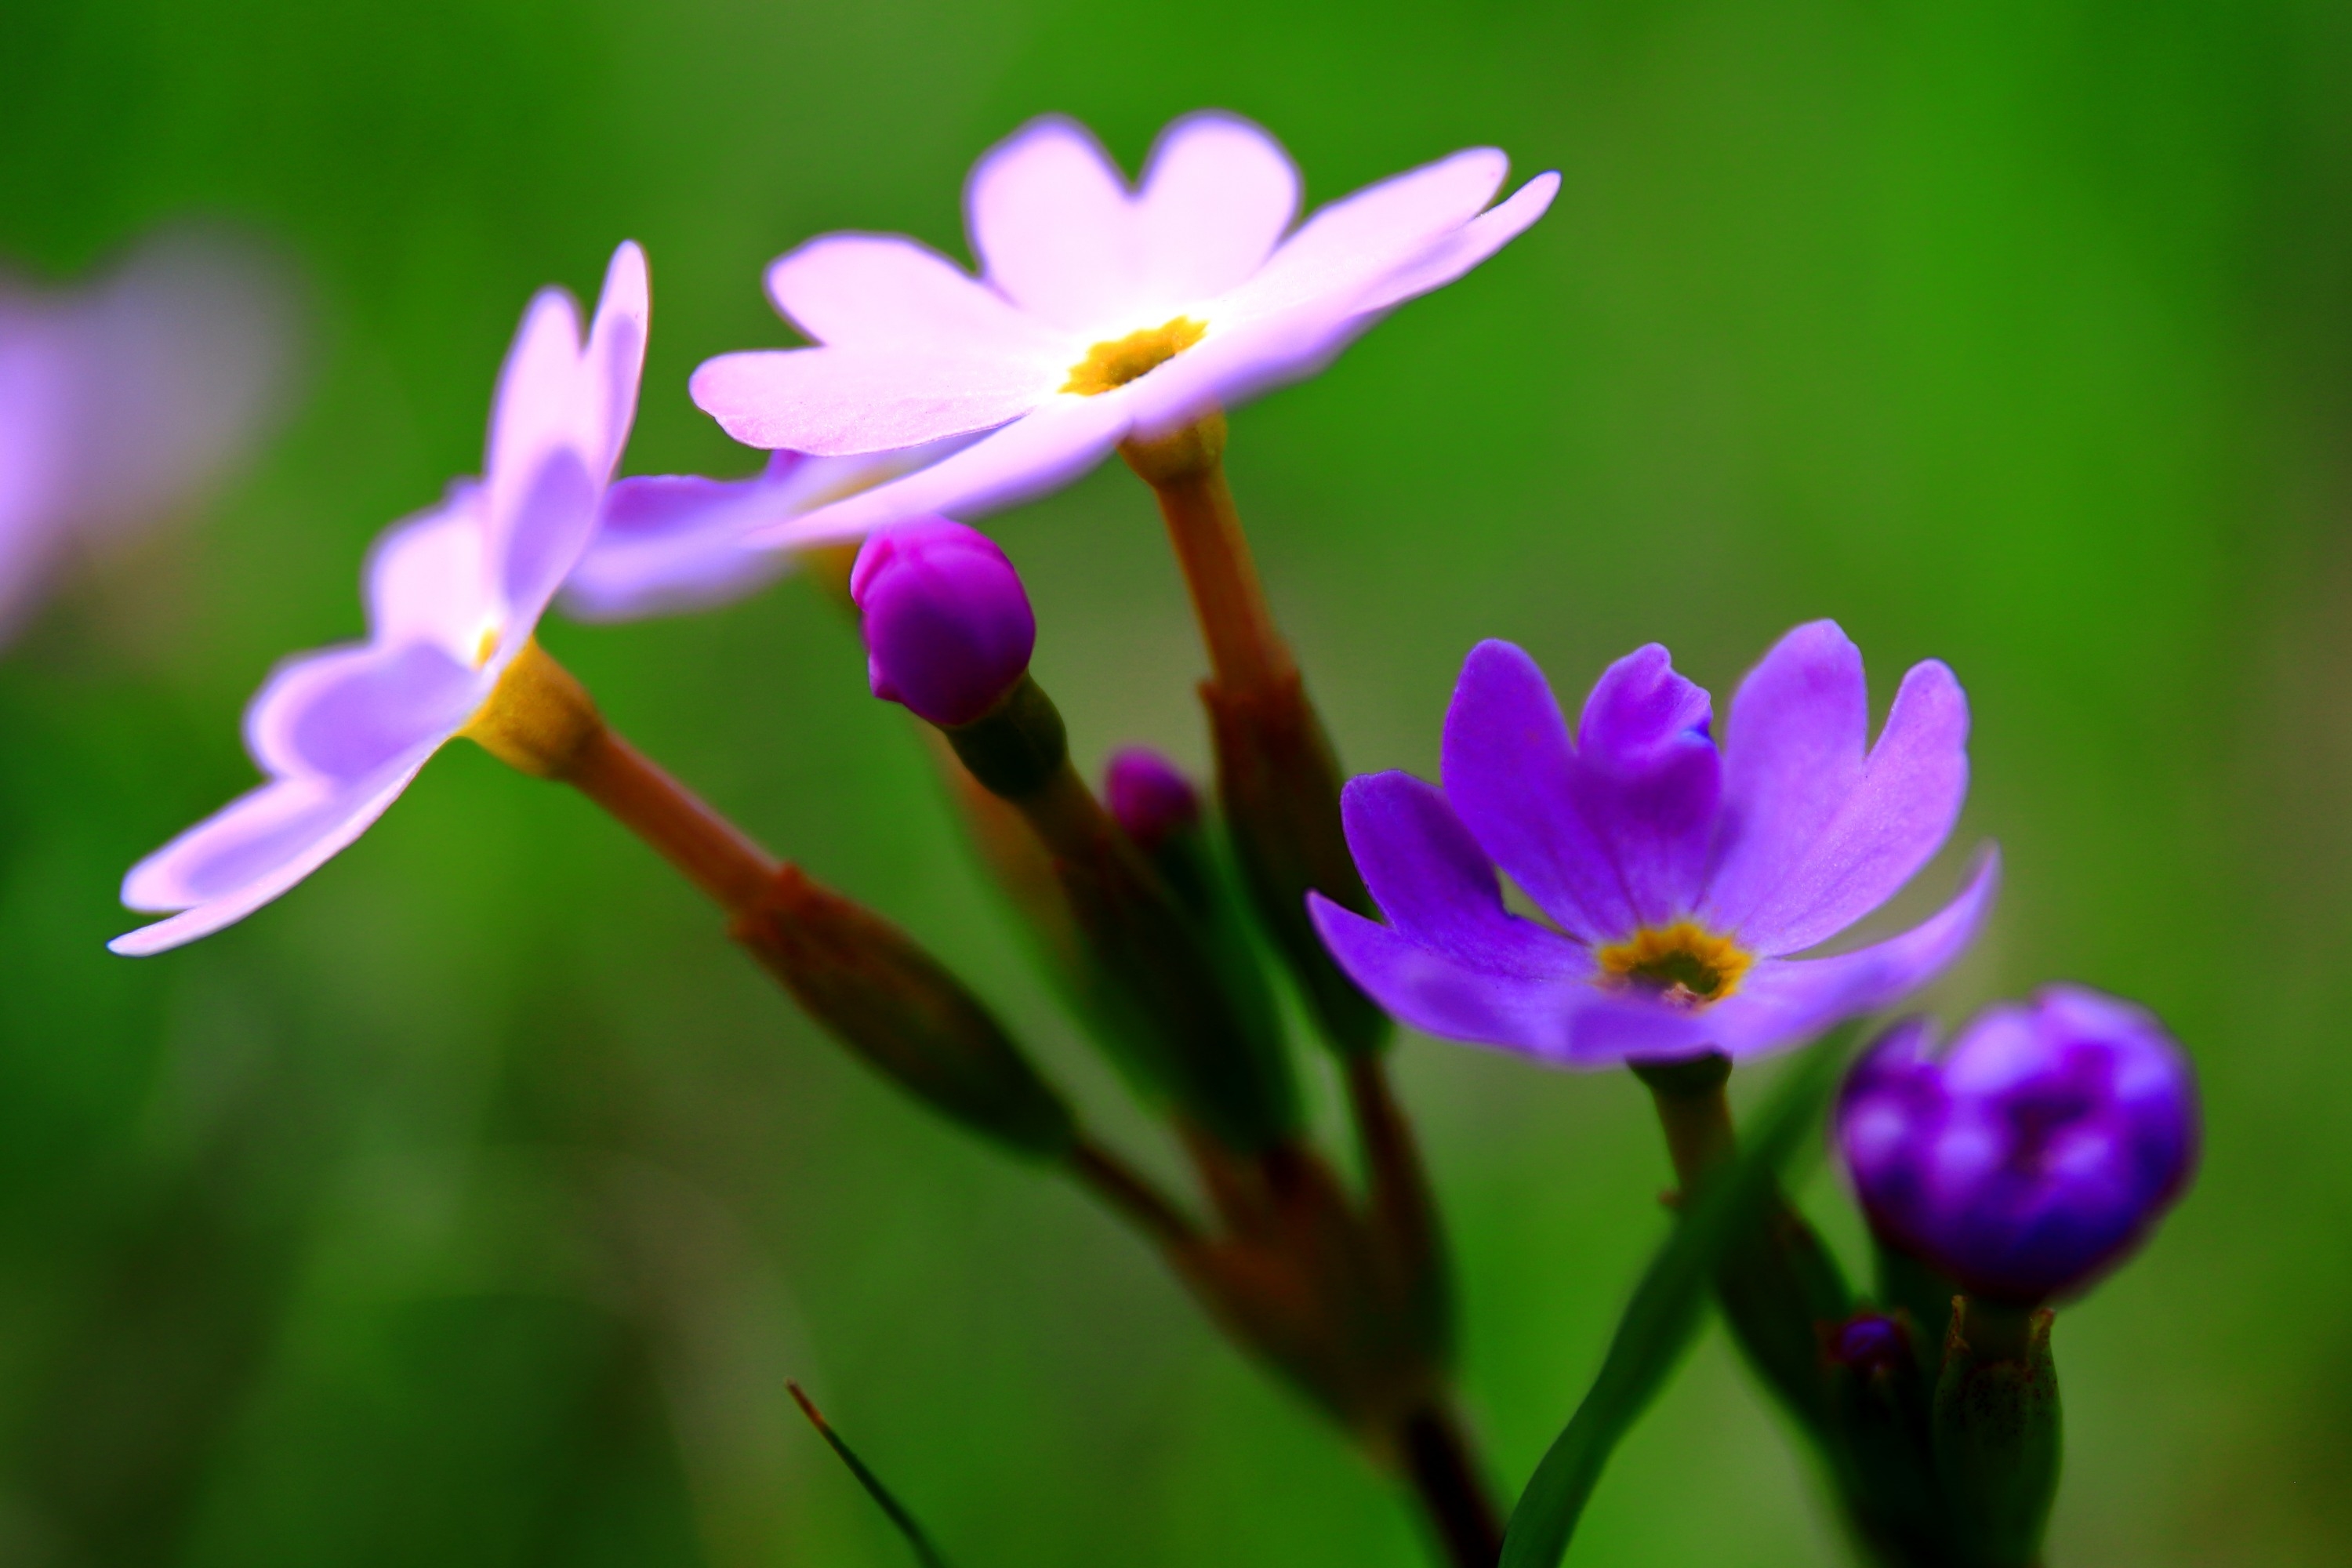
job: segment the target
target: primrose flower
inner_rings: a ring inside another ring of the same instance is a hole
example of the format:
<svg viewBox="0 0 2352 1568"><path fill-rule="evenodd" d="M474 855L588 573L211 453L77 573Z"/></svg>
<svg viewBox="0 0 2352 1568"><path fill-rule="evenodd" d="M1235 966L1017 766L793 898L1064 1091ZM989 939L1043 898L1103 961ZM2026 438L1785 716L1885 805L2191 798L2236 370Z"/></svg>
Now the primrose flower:
<svg viewBox="0 0 2352 1568"><path fill-rule="evenodd" d="M1875 745L1868 745L1868 697L1859 650L1826 620L1790 632L1741 682L1720 747L1711 734L1709 695L1673 671L1666 650L1653 644L1616 662L1591 690L1573 736L1533 659L1509 643L1484 642L1467 658L1444 723L1442 790L1399 772L1353 779L1342 797L1348 841L1387 926L1310 894L1310 913L1335 958L1358 984L1400 1019L1435 1035L1510 1047L1558 1065L1587 1068L1719 1051L1738 1058L1803 1040L1848 1017L1886 1005L1943 969L1971 940L1995 888L1998 860L1988 853L1957 900L1909 933L1836 957L1792 958L1842 932L1893 896L1946 840L1967 791L1967 701L1948 667L1929 660L1906 674ZM1496 881L1497 865L1555 925L1510 913Z"/></svg>
<svg viewBox="0 0 2352 1568"><path fill-rule="evenodd" d="M604 623L710 608L754 593L788 571L793 561L788 552L752 546L749 535L921 467L969 443L969 438L955 438L902 450L830 458L782 450L772 453L762 473L748 479L728 481L685 476L639 476L620 479L609 489L597 533L560 595L562 609L575 619Z"/></svg>
<svg viewBox="0 0 2352 1568"><path fill-rule="evenodd" d="M290 328L287 282L273 258L234 236L190 229L151 238L103 278L82 289L30 290L0 275L0 635L6 635L70 557L115 543L181 510L248 447L273 409L285 379Z"/></svg>
<svg viewBox="0 0 2352 1568"><path fill-rule="evenodd" d="M246 743L269 780L140 862L126 877L122 900L132 909L182 911L114 940L114 952L142 956L183 944L236 921L300 881L373 824L441 746L467 730L533 636L539 617L585 548L634 416L647 325L647 279L643 253L631 242L614 254L584 346L571 296L551 288L532 300L503 366L491 420L484 477L455 485L441 506L396 525L377 541L365 569L368 640L292 657L273 673L247 710Z"/></svg>
<svg viewBox="0 0 2352 1568"><path fill-rule="evenodd" d="M910 475L751 534L754 545L778 547L850 538L904 516L938 511L966 515L1041 494L1090 468L1131 436L1154 437L1316 369L1397 304L1459 278L1534 222L1550 203L1559 177L1546 173L1489 209L1507 168L1500 151L1475 148L1367 188L1320 210L1293 233L1300 181L1286 153L1262 129L1230 115L1202 112L1170 125L1134 190L1088 132L1064 119L1036 121L980 160L967 186L967 223L982 277L906 237L842 233L818 237L776 261L766 279L775 306L819 346L725 355L702 364L690 384L695 401L746 445L830 455L876 452L985 431L985 438Z"/></svg>
<svg viewBox="0 0 2352 1568"><path fill-rule="evenodd" d="M2189 1182L2200 1140L2193 1076L2186 1057L2153 1017L2138 1008L2081 986L2050 986L2024 1005L1998 1005L1978 1016L1941 1054L1924 1018L1898 1024L1852 1069L1835 1116L1836 1139L1872 1228L1891 1245L1927 1261L1975 1296L2023 1306L2077 1291L2133 1251Z"/></svg>

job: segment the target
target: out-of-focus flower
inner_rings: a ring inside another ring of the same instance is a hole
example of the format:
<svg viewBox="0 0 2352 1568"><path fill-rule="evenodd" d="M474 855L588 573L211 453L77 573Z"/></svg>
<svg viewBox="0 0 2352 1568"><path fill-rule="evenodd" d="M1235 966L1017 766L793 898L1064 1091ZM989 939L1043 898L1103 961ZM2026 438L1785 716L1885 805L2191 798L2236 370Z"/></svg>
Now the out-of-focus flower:
<svg viewBox="0 0 2352 1568"><path fill-rule="evenodd" d="M1891 1030L1852 1070L1836 1111L1836 1140L1873 1229L1889 1244L1934 1266L1974 1296L2024 1306L2077 1291L2131 1253L2185 1186L2195 1164L2200 1131L2192 1070L2182 1050L2146 1011L2085 988L2063 985L2045 988L2028 1004L1996 1006L1979 1015L1939 1054L1926 1019L1908 1020Z"/></svg>
<svg viewBox="0 0 2352 1568"><path fill-rule="evenodd" d="M1948 668L1925 661L1906 675L1876 744L1868 746L1868 698L1860 653L1832 622L1816 622L1789 633L1740 684L1721 749L1711 737L1708 694L1673 671L1666 650L1653 644L1612 665L1589 696L1573 738L1534 660L1512 644L1487 641L1468 656L1445 721L1442 791L1400 772L1356 778L1342 799L1349 841L1387 926L1310 896L1317 926L1344 970L1398 1018L1436 1035L1516 1048L1558 1065L1589 1067L1718 1051L1738 1058L1802 1040L1848 1017L1889 1005L1943 969L1971 940L1996 885L1998 861L1989 852L1957 900L1907 934L1832 958L1790 959L1851 926L1893 896L1946 840L1966 795L1968 705ZM1495 875L1498 865L1559 929L1508 912Z"/></svg>
<svg viewBox="0 0 2352 1568"><path fill-rule="evenodd" d="M562 289L545 289L530 303L500 374L482 479L456 483L442 506L397 524L377 542L365 569L368 640L293 657L274 671L246 712L247 746L269 780L132 868L122 898L131 909L183 911L114 940L113 950L136 956L160 952L218 931L285 892L355 838L384 811L439 747L467 729L531 640L540 616L586 546L635 414L647 323L647 280L643 253L631 242L614 254L584 346L575 303Z"/></svg>
<svg viewBox="0 0 2352 1568"><path fill-rule="evenodd" d="M901 704L930 723L950 728L971 723L996 706L1026 675L1035 641L1035 621L1023 583L1003 551L983 534L942 517L897 524L869 539L858 556L849 584L869 654L869 679L875 696Z"/></svg>
<svg viewBox="0 0 2352 1568"><path fill-rule="evenodd" d="M782 312L820 346L725 355L701 365L691 382L694 399L740 441L757 447L841 455L900 448L977 431L993 434L908 476L754 532L751 542L770 548L848 539L900 518L936 510L969 514L1041 494L1092 467L1130 436L1155 437L1279 384L1311 374L1395 305L1455 279L1523 230L1548 207L1559 180L1546 173L1489 209L1507 169L1500 151L1471 149L1327 205L1286 238L1298 202L1299 178L1284 151L1260 128L1227 114L1203 112L1171 125L1134 191L1088 132L1065 119L1035 121L981 159L967 188L967 222L982 278L906 237L837 233L806 243L770 268L768 291Z"/></svg>
<svg viewBox="0 0 2352 1568"><path fill-rule="evenodd" d="M1130 746L1115 752L1107 765L1105 796L1109 811L1130 839L1149 852L1171 836L1198 826L1203 813L1200 795L1191 781L1164 755L1148 747Z"/></svg>
<svg viewBox="0 0 2352 1568"><path fill-rule="evenodd" d="M601 523L587 552L561 591L562 610L578 620L608 622L711 608L753 593L790 570L793 554L749 543L751 534L913 470L970 443L967 437L908 449L848 457L818 458L793 451L775 451L761 475L733 482L683 476L644 476L620 479L608 490Z"/></svg>
<svg viewBox="0 0 2352 1568"><path fill-rule="evenodd" d="M249 447L277 404L289 358L291 289L282 266L255 245L223 233L188 229L152 238L100 280L73 290L37 291L0 276L0 638L11 634L55 574L78 554L105 548L185 509Z"/></svg>

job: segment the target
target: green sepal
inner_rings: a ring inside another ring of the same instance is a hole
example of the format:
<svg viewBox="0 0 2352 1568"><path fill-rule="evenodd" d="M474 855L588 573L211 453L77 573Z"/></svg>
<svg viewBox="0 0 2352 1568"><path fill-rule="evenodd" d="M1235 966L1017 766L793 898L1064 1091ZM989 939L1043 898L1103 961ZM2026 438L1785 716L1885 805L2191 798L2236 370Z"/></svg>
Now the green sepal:
<svg viewBox="0 0 2352 1568"><path fill-rule="evenodd" d="M1953 1521L1958 1560L1969 1568L2027 1568L2039 1561L2041 1542L2059 1479L2063 1424L2057 1376L2050 1345L2051 1311L1989 1307L1965 1300L1950 1328L1934 1403L1933 1427L1936 1467Z"/></svg>
<svg viewBox="0 0 2352 1568"><path fill-rule="evenodd" d="M1902 1352L1888 1363L1863 1367L1829 1361L1826 1372L1827 1402L1832 1437L1828 1451L1851 1525L1874 1561L1909 1565L1943 1563L1950 1535L1935 1468L1931 1426L1934 1387L1919 1355L1919 1342L1904 1315L1893 1320L1902 1326Z"/></svg>
<svg viewBox="0 0 2352 1568"><path fill-rule="evenodd" d="M1040 1159L1059 1159L1076 1139L1075 1121L1064 1099L1041 1075L982 1002L901 930L876 913L786 866L761 906L738 914L730 934L784 985L814 1020L870 1065L948 1117L1022 1153Z"/></svg>
<svg viewBox="0 0 2352 1568"><path fill-rule="evenodd" d="M1787 1079L1755 1121L1746 1147L1733 1161L1710 1173L1685 1205L1673 1234L1647 1268L1617 1329L1599 1373L1573 1416L1541 1460L1515 1508L1507 1531L1499 1568L1555 1568L1562 1560L1583 1510L1613 1448L1649 1404L1693 1337L1726 1252L1740 1235L1755 1226L1777 1200L1779 1174L1813 1130L1835 1084L1853 1032L1850 1026L1813 1047L1790 1067Z"/></svg>
<svg viewBox="0 0 2352 1568"><path fill-rule="evenodd" d="M1748 1361L1783 1404L1819 1440L1829 1436L1832 1415L1821 1348L1822 1326L1844 1321L1853 1312L1853 1298L1836 1260L1807 1221L1788 1202L1776 1183L1754 1226L1727 1247L1717 1271L1717 1289L1729 1328Z"/></svg>
<svg viewBox="0 0 2352 1568"><path fill-rule="evenodd" d="M1890 1314L1899 1312L1909 1316L1917 1344L1923 1350L1922 1364L1932 1367L1939 1357L1949 1329L1952 1303L1958 1287L1925 1263L1874 1238L1873 1245L1877 1295Z"/></svg>

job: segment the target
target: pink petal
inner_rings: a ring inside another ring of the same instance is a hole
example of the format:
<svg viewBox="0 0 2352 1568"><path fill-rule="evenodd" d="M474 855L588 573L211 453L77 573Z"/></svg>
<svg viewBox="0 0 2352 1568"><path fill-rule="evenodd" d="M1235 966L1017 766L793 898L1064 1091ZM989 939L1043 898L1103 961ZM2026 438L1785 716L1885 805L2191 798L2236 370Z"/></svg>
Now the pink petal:
<svg viewBox="0 0 2352 1568"><path fill-rule="evenodd" d="M1470 149L1432 164L1389 179L1322 208L1276 250L1263 269L1213 307L1213 320L1263 317L1316 304L1351 308L1381 280L1423 258L1432 246L1475 218L1497 189L1507 169L1507 159L1496 149Z"/></svg>
<svg viewBox="0 0 2352 1568"><path fill-rule="evenodd" d="M499 604L488 581L481 529L479 486L468 484L455 488L443 505L392 526L372 546L363 575L371 641L383 646L428 641L459 662L471 663L478 657L481 634L495 624Z"/></svg>
<svg viewBox="0 0 2352 1568"><path fill-rule="evenodd" d="M620 245L610 261L583 359L591 418L583 418L583 448L600 482L609 479L621 456L634 421L649 327L649 282L644 252L634 241Z"/></svg>
<svg viewBox="0 0 2352 1568"><path fill-rule="evenodd" d="M1049 118L1034 121L982 157L972 172L966 195L968 229L988 280L1031 316L1072 331L1093 332L1132 315L1147 284L1139 233L1124 179L1091 135L1070 120Z"/></svg>
<svg viewBox="0 0 2352 1568"><path fill-rule="evenodd" d="M248 751L264 769L275 774L347 781L371 775L392 760L419 746L437 745L462 725L488 694L488 678L430 643L414 642L397 646L355 645L296 655L279 665L248 705L244 724Z"/></svg>
<svg viewBox="0 0 2352 1568"><path fill-rule="evenodd" d="M693 400L739 442L759 447L838 457L894 449L1003 425L1051 398L1066 374L1066 366L916 351L814 348L735 353L707 361L695 372L688 387Z"/></svg>
<svg viewBox="0 0 2352 1568"><path fill-rule="evenodd" d="M1130 428L1127 411L1116 395L1092 398L1061 397L937 464L853 497L814 509L798 520L759 531L748 542L764 548L794 548L860 538L877 528L931 511L969 517L1032 499L1076 478L1108 456Z"/></svg>
<svg viewBox="0 0 2352 1568"><path fill-rule="evenodd" d="M1187 116L1164 132L1150 159L1137 205L1146 290L1171 307L1221 294L1250 278L1273 252L1297 210L1298 174L1279 143L1258 126L1233 115L1212 111Z"/></svg>
<svg viewBox="0 0 2352 1568"><path fill-rule="evenodd" d="M184 912L117 937L108 944L114 952L131 956L147 956L197 940L242 919L289 889L361 835L406 787L431 755L429 748L370 778L340 786L311 779L274 782L248 794L186 832L133 868L124 882L123 901L135 909L184 909Z"/></svg>
<svg viewBox="0 0 2352 1568"><path fill-rule="evenodd" d="M1082 355L1085 346L1026 316L940 254L904 237L839 233L813 239L775 262L767 274L768 289L778 309L812 340L830 347L925 352L943 350L982 356L1003 354L1066 364Z"/></svg>
<svg viewBox="0 0 2352 1568"><path fill-rule="evenodd" d="M1545 214L1559 190L1559 174L1547 172L1528 181L1507 200L1484 212L1419 258L1381 280L1370 292L1354 302L1357 311L1380 311L1456 280L1519 235Z"/></svg>

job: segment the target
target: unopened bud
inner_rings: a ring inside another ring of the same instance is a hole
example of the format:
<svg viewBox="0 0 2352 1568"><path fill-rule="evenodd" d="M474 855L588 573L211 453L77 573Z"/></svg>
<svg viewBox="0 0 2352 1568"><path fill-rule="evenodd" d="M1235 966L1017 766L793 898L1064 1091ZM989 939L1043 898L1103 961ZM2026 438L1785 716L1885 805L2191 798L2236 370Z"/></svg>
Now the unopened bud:
<svg viewBox="0 0 2352 1568"><path fill-rule="evenodd" d="M1106 769L1105 797L1109 810L1128 837L1149 854L1173 836L1198 826L1202 817L1202 801L1192 783L1171 761L1150 748L1137 746L1121 749L1112 756Z"/></svg>
<svg viewBox="0 0 2352 1568"><path fill-rule="evenodd" d="M811 1016L877 1068L950 1117L1026 1154L1053 1159L1066 1152L1076 1133L1070 1111L986 1009L954 976L895 925L788 866L779 873L764 901L737 917L732 933L792 994Z"/></svg>
<svg viewBox="0 0 2352 1568"><path fill-rule="evenodd" d="M2185 1186L2195 1163L2199 1131L2193 1078L2185 1055L2148 1014L2081 987L2051 986L2025 1005L1993 1007L1979 1016L1939 1055L1924 1020L1896 1026L1855 1066L1840 1098L1837 1138L1861 1203L1882 1242L1928 1262L1975 1298L2022 1307L2078 1291L2134 1250Z"/></svg>
<svg viewBox="0 0 2352 1568"><path fill-rule="evenodd" d="M873 693L944 728L965 725L983 716L1018 685L1027 671L1035 641L1035 620L1021 579L1002 550L983 534L944 518L932 517L896 525L867 539L850 578L850 594L861 615Z"/></svg>

